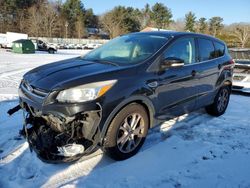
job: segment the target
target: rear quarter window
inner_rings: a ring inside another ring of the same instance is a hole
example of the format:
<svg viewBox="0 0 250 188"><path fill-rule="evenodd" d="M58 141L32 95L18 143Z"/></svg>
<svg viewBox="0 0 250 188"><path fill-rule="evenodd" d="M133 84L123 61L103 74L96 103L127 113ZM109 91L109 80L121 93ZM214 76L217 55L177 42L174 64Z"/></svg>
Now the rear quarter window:
<svg viewBox="0 0 250 188"><path fill-rule="evenodd" d="M225 53L225 45L218 42L214 42L215 50L215 55L216 57L220 57L224 55Z"/></svg>
<svg viewBox="0 0 250 188"><path fill-rule="evenodd" d="M213 42L207 39L203 39L199 38L198 40L199 52L199 57L200 61L206 61L212 59L216 57L215 55L215 51L214 47Z"/></svg>

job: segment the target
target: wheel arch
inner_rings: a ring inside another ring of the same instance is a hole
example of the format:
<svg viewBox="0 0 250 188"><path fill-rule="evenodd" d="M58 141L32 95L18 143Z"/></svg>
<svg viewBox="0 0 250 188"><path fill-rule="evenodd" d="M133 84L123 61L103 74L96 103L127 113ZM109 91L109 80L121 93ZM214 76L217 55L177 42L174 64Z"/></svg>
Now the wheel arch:
<svg viewBox="0 0 250 188"><path fill-rule="evenodd" d="M230 80L225 80L223 83L223 85L228 86L231 88L232 86L232 81Z"/></svg>
<svg viewBox="0 0 250 188"><path fill-rule="evenodd" d="M144 96L139 96L139 95L137 96L133 96L128 98L124 100L115 107L117 108L113 109L113 110L105 121L102 128L101 135L101 143L103 143L103 141L106 135L108 129L112 121L117 114L119 112L126 106L130 104L135 103L139 104L143 106L147 112L149 119L149 129L153 127L154 125L155 120L154 117L155 111L154 106L150 99L148 97Z"/></svg>
<svg viewBox="0 0 250 188"><path fill-rule="evenodd" d="M222 86L226 85L230 86L231 89L232 83L232 71L230 70L223 70L220 75L216 83L216 87L219 88Z"/></svg>

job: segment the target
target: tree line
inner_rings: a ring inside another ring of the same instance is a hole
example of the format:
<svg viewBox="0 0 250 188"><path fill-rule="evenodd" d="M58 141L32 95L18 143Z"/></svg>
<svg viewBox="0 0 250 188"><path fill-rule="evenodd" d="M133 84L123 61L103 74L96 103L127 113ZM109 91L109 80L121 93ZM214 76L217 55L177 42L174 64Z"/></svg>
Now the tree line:
<svg viewBox="0 0 250 188"><path fill-rule="evenodd" d="M184 18L182 19L173 20L173 15L171 9L162 3L156 3L151 6L147 4L141 9L130 7L118 6L100 15L95 15L92 9L86 9L81 0L53 0L0 0L0 33L4 33L7 31L20 32L29 34L29 36L38 37L52 37L75 38L81 38L88 37L88 33L86 32L86 28L94 28L101 29L108 33L109 37L113 38L122 34L139 31L147 27L152 27L160 29L195 32L212 35L221 39L228 43L229 46L250 47L250 23L241 23L228 25L224 25L222 17L216 16L209 18L202 17L197 19L195 13L191 12L186 13Z"/></svg>
<svg viewBox="0 0 250 188"><path fill-rule="evenodd" d="M4 33L8 31L26 33L34 37L61 37L76 38L80 38L84 37L86 33L85 28L88 27L98 27L98 17L94 14L92 9L85 9L83 3L79 0L69 0L63 1L59 0L55 1L49 0L0 0L0 33Z"/></svg>

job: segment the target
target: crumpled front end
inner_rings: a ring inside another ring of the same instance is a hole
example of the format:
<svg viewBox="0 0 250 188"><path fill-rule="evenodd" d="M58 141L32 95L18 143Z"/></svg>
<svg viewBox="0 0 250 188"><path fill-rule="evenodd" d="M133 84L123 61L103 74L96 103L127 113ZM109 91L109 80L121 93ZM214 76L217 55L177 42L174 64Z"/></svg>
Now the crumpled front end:
<svg viewBox="0 0 250 188"><path fill-rule="evenodd" d="M47 162L51 162L55 163L60 162L68 162L76 160L85 155L87 155L95 151L100 141L100 122L102 118L102 108L100 104L95 102L80 104L69 104L59 103L53 100L56 93L47 91L30 85L25 81L23 80L20 85L19 90L19 106L8 111L9 115L20 109L23 109L24 119L24 125L21 132L25 137L30 145L30 149L35 151L40 159Z"/></svg>
<svg viewBox="0 0 250 188"><path fill-rule="evenodd" d="M99 124L101 117L101 110L84 112L76 114L75 116L69 117L64 117L56 116L52 114L47 114L45 115L33 109L32 107L25 103L21 103L21 107L24 111L25 119L25 123L23 128L22 133L27 139L31 149L35 151L40 159L47 162L57 163L60 162L69 162L74 161L85 155L87 155L95 151L99 142L100 138Z"/></svg>

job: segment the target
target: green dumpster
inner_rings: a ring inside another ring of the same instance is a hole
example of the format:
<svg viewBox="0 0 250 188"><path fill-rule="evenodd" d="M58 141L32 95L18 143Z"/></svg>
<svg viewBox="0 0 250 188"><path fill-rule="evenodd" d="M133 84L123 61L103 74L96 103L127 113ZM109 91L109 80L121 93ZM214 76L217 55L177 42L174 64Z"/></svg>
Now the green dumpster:
<svg viewBox="0 0 250 188"><path fill-rule="evenodd" d="M15 53L35 53L35 47L32 41L27 39L22 39L14 41L12 47L12 51Z"/></svg>

